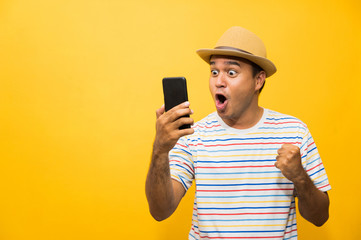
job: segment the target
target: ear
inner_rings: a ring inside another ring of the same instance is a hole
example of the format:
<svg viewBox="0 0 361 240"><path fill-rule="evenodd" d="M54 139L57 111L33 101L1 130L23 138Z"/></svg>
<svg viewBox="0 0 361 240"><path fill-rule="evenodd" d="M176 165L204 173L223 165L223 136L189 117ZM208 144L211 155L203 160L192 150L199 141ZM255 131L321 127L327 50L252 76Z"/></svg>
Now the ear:
<svg viewBox="0 0 361 240"><path fill-rule="evenodd" d="M265 82L266 76L266 75L265 71L261 71L256 75L255 80L256 81L255 84L256 82L255 86L255 90L258 91L261 89Z"/></svg>

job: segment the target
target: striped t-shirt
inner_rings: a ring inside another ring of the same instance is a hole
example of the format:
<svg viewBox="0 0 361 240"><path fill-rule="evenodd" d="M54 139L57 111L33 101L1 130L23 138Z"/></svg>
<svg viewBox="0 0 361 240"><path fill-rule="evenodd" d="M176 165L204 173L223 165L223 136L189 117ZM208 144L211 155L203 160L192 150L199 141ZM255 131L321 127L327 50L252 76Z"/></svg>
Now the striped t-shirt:
<svg viewBox="0 0 361 240"><path fill-rule="evenodd" d="M327 176L314 141L306 125L296 118L265 109L263 117L256 125L249 129L241 130L232 128L225 124L215 111L194 125L195 133L181 138L169 154L171 173L172 178L180 182L187 191L194 180L196 187L192 224L188 239L297 239L296 211L293 183L284 177L274 165L278 149L285 143L296 145L300 148L303 166L314 183L316 187L322 191L327 191L331 189Z"/></svg>

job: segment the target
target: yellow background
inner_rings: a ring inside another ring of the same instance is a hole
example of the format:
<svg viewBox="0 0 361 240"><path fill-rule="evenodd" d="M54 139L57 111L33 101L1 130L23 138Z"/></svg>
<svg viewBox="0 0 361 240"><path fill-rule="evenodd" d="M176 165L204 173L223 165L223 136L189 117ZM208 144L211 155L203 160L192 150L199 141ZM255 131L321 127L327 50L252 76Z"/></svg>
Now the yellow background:
<svg viewBox="0 0 361 240"><path fill-rule="evenodd" d="M152 219L148 211L144 187L155 130L155 110L163 104L161 79L166 76L185 76L188 80L189 96L195 120L199 120L215 109L208 91L209 68L195 53L195 49L213 47L222 33L231 26L238 25L245 27L259 35L267 46L269 58L277 65L278 72L268 80L261 96L262 106L298 117L307 123L317 143L333 189L329 192L331 200L330 219L324 227L317 228L299 218L299 239L361 239L360 200L360 129L361 5L359 0L300 1L278 0L247 1L243 0L154 1L80 0L0 0L0 240L97 239L186 239L190 224L194 188L187 194L175 214L169 220L159 223Z"/></svg>

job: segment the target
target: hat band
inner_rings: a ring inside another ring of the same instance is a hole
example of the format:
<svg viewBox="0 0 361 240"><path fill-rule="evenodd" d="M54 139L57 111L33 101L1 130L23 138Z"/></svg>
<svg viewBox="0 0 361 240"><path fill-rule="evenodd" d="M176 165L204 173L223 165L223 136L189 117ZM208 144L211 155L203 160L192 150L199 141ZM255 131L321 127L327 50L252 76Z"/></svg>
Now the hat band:
<svg viewBox="0 0 361 240"><path fill-rule="evenodd" d="M253 55L255 55L251 53L243 50L241 49L231 47L225 46L217 46L219 47L215 47L215 49L221 49L230 50L234 50L242 52L248 54Z"/></svg>

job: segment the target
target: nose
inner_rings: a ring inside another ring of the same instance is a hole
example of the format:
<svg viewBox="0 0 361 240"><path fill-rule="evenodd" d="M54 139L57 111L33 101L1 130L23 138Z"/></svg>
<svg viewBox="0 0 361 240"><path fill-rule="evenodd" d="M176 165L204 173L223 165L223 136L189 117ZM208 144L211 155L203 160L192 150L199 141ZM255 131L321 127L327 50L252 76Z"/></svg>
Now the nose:
<svg viewBox="0 0 361 240"><path fill-rule="evenodd" d="M222 88L226 87L226 78L225 74L221 72L222 73L219 73L217 77L215 82L215 86L218 88Z"/></svg>

